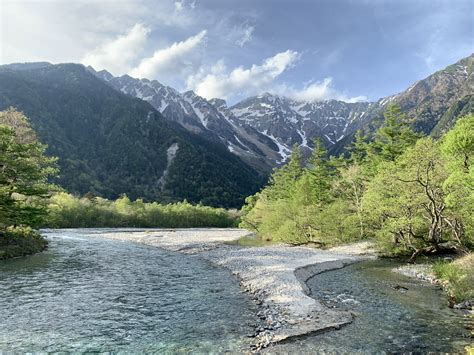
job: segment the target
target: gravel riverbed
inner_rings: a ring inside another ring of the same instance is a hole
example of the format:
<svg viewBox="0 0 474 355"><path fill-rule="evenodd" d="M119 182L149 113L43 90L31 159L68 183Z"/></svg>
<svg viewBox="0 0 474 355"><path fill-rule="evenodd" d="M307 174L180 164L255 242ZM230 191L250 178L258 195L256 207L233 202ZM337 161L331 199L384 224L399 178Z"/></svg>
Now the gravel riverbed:
<svg viewBox="0 0 474 355"><path fill-rule="evenodd" d="M136 242L182 253L196 255L214 264L227 268L238 278L243 289L251 294L259 308L257 315L259 319L254 334L248 334L255 339L254 349L259 349L286 339L329 329L337 329L353 320L352 312L329 309L317 300L317 296L310 297L306 281L316 274L326 271L341 268L348 264L370 257L370 251L363 242L353 246L329 250L322 250L306 247L296 247L284 245L273 245L257 247L247 247L231 244L242 237L251 235L250 231L239 229L165 229L143 230L104 230L97 234L97 229L93 235L111 239ZM87 236L87 229L78 229L77 232Z"/></svg>

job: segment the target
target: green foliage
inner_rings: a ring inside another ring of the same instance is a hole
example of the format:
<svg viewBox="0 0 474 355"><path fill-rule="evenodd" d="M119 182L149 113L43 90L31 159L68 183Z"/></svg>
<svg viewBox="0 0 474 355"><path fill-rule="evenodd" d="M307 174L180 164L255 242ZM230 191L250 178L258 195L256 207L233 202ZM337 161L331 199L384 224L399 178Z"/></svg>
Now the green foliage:
<svg viewBox="0 0 474 355"><path fill-rule="evenodd" d="M8 227L0 230L0 260L29 255L42 251L47 247L47 241L36 231L28 227Z"/></svg>
<svg viewBox="0 0 474 355"><path fill-rule="evenodd" d="M367 170L373 175L377 173L379 164L385 162L393 162L399 156L409 147L413 146L417 140L422 136L413 131L406 116L398 105L390 104L384 114L385 119L381 127L375 133L373 141L367 144L367 152L364 162L367 166Z"/></svg>
<svg viewBox="0 0 474 355"><path fill-rule="evenodd" d="M436 247L450 239L447 233L449 227L446 221L446 215L442 185L447 176L444 161L441 157L438 144L430 138L423 138L414 147L409 149L394 162L388 162L384 164L375 178L371 181L363 198L364 215L370 224L377 230L377 235L385 246L389 245L389 250L407 250L415 252L428 245Z"/></svg>
<svg viewBox="0 0 474 355"><path fill-rule="evenodd" d="M45 214L45 201L54 186L48 183L48 178L57 172L55 165L55 158L48 157L44 154L47 147L38 142L34 133L30 127L27 118L22 114L10 109L0 113L0 228L10 225L24 225L35 226L40 223Z"/></svg>
<svg viewBox="0 0 474 355"><path fill-rule="evenodd" d="M331 188L331 181L337 174L337 170L332 162L327 158L327 154L322 145L317 140L313 153L305 167L301 167L301 154L298 148L294 147L292 154L288 163L273 173L270 184L258 194L247 199L247 204L243 209L241 226L256 230L262 238L293 243L300 243L311 242L324 245L332 243L327 236L336 234L331 232L334 228L325 223L328 211L324 207L332 201Z"/></svg>
<svg viewBox="0 0 474 355"><path fill-rule="evenodd" d="M287 164L278 169L275 169L270 178L268 186L262 193L265 194L266 198L273 200L284 199L290 197L294 192L294 183L303 175L302 162L302 157L301 152L296 145L293 148L292 153Z"/></svg>
<svg viewBox="0 0 474 355"><path fill-rule="evenodd" d="M452 262L439 262L433 265L433 270L437 277L444 282L444 286L450 297L455 302L461 302L465 300L470 300L474 299L474 254L471 253Z"/></svg>
<svg viewBox="0 0 474 355"><path fill-rule="evenodd" d="M473 170L470 166L473 153L474 126L472 115L460 120L441 143L430 138L422 138L412 130L405 116L398 107L391 105L385 114L385 120L371 141L358 133L350 156L347 160L330 158L318 142L306 165L301 168L301 158L296 148L287 165L275 171L268 186L259 193L247 199L243 212L241 226L255 230L262 238L293 243L311 242L326 246L368 238L376 238L381 248L388 253L401 254L411 253L413 258L422 253L439 252L444 250L461 251L473 246L474 209L473 184Z"/></svg>
<svg viewBox="0 0 474 355"><path fill-rule="evenodd" d="M61 192L51 197L48 207L48 219L43 226L53 228L79 228L122 227L139 227L150 228L154 227L173 228L204 227L231 227L237 225L238 215L236 211L230 211L220 208L215 208L199 205L193 205L185 201L171 204L146 203L139 199L132 201L125 195L113 201L98 197L90 196L79 198L67 193Z"/></svg>
<svg viewBox="0 0 474 355"><path fill-rule="evenodd" d="M449 174L443 185L444 191L446 195L446 203L455 216L455 222L461 234L468 236L468 243L474 243L474 170L472 166L474 158L474 115L469 115L459 120L453 129L446 134L443 140L441 147L446 159L448 162L447 167Z"/></svg>

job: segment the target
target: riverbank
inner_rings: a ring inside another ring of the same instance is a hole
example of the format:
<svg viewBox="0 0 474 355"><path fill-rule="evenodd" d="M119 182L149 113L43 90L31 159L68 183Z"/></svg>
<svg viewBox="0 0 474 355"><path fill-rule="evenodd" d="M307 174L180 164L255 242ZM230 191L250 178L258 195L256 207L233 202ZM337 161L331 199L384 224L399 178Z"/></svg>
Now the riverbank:
<svg viewBox="0 0 474 355"><path fill-rule="evenodd" d="M408 264L397 267L393 271L409 277L416 278L432 284L436 284L443 288L447 296L449 306L453 308L470 310L472 313L474 305L474 292L473 288L474 280L474 254L470 253L462 257L455 259L434 262L433 260L418 264Z"/></svg>
<svg viewBox="0 0 474 355"><path fill-rule="evenodd" d="M38 232L28 227L18 227L16 228L10 227L5 229L0 229L0 260L3 260L26 256L41 252L46 249L48 244L46 239Z"/></svg>
<svg viewBox="0 0 474 355"><path fill-rule="evenodd" d="M346 265L370 257L360 255L367 253L366 245L361 244L356 247L346 248L343 252L336 250L319 250L307 247L293 247L282 245L275 245L249 248L233 244L228 244L252 233L241 229L204 229L148 230L104 230L90 232L90 236L98 236L111 239L136 242L186 254L196 255L216 265L227 268L238 278L243 289L251 294L259 308L258 314L259 322L254 334L248 334L255 339L255 348L258 349L289 338L330 329L336 329L352 321L353 316L352 312L332 310L308 295L309 290L305 283L308 279L316 274L329 270L341 268ZM71 230L84 236L88 235L88 229Z"/></svg>

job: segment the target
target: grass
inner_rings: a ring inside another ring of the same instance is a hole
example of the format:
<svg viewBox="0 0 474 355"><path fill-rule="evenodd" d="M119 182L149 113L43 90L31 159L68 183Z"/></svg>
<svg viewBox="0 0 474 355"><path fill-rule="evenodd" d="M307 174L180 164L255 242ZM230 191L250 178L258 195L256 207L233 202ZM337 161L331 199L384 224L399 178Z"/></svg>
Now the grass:
<svg viewBox="0 0 474 355"><path fill-rule="evenodd" d="M5 229L0 229L0 260L8 259L18 257L29 255L42 251L47 247L47 241L36 231L27 227L19 227L15 228L9 227Z"/></svg>
<svg viewBox="0 0 474 355"><path fill-rule="evenodd" d="M435 274L443 283L444 288L446 289L450 298L456 303L462 302L462 301L474 299L474 253L469 253L469 254L454 261L450 262L439 262L433 265L433 270Z"/></svg>

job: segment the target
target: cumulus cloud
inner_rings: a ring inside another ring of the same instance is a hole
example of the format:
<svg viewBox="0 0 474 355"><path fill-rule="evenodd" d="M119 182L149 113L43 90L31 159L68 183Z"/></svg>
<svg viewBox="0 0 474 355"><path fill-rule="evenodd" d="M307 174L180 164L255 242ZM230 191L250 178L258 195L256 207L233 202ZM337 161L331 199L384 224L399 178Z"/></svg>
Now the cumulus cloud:
<svg viewBox="0 0 474 355"><path fill-rule="evenodd" d="M247 69L240 66L234 69L229 72L223 62L219 61L206 72L203 68L196 74L189 76L187 82L188 88L194 90L197 94L206 98L213 98L215 97L226 98L237 95L249 95L267 91L278 77L286 70L292 67L299 57L298 52L291 50L279 53L272 57L265 59L261 65L253 65Z"/></svg>
<svg viewBox="0 0 474 355"><path fill-rule="evenodd" d="M333 78L329 77L321 81L308 83L300 90L282 85L276 89L277 93L287 96L299 101L306 101L310 102L334 99L351 103L368 100L366 96L349 97L332 87Z"/></svg>
<svg viewBox="0 0 474 355"><path fill-rule="evenodd" d="M196 35L189 38L183 41L174 43L169 47L155 51L151 57L142 59L138 66L131 70L129 74L134 77L154 79L161 75L178 74L183 72L190 64L188 61L189 54L204 41L207 31L203 30Z"/></svg>
<svg viewBox="0 0 474 355"><path fill-rule="evenodd" d="M106 69L116 75L126 73L130 68L131 61L133 61L143 48L146 42L147 37L150 30L141 24L137 24L127 33L117 37L113 40L98 47L85 55L81 62L86 65L90 65L99 70Z"/></svg>

